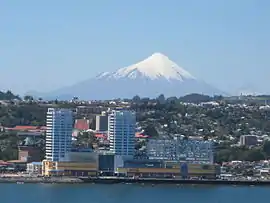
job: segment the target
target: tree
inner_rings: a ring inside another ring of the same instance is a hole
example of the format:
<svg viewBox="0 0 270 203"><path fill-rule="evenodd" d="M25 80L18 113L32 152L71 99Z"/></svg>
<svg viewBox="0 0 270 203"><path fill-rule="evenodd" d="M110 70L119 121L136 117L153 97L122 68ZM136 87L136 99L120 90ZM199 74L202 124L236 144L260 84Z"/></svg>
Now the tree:
<svg viewBox="0 0 270 203"><path fill-rule="evenodd" d="M178 100L177 97L170 97L168 98L167 99L167 103L172 104L176 104Z"/></svg>
<svg viewBox="0 0 270 203"><path fill-rule="evenodd" d="M206 135L202 138L206 141L210 138L208 137L210 136Z"/></svg>
<svg viewBox="0 0 270 203"><path fill-rule="evenodd" d="M186 134L183 139L184 140L188 140L189 138L188 134L187 136Z"/></svg>
<svg viewBox="0 0 270 203"><path fill-rule="evenodd" d="M150 100L150 98L144 97L146 98L142 98L141 101L144 105L147 105Z"/></svg>
<svg viewBox="0 0 270 203"><path fill-rule="evenodd" d="M157 99L157 103L160 104L165 104L166 103L166 99L164 95L165 94L162 94L158 96Z"/></svg>
<svg viewBox="0 0 270 203"><path fill-rule="evenodd" d="M154 125L152 124L150 124L144 129L144 133L149 136L154 137L158 137L159 135Z"/></svg>
<svg viewBox="0 0 270 203"><path fill-rule="evenodd" d="M33 97L29 95L25 95L24 98L25 101L33 101L35 99Z"/></svg>
<svg viewBox="0 0 270 203"><path fill-rule="evenodd" d="M194 93L194 94L185 95L185 96L179 98L180 101L185 102L193 103L208 102L212 100L212 98L210 96L206 95L198 94Z"/></svg>
<svg viewBox="0 0 270 203"><path fill-rule="evenodd" d="M139 103L141 99L139 99L141 98L137 95L133 97L132 100L134 103Z"/></svg>
<svg viewBox="0 0 270 203"><path fill-rule="evenodd" d="M250 170L245 170L243 173L244 176L253 176L254 175L254 171L249 169Z"/></svg>
<svg viewBox="0 0 270 203"><path fill-rule="evenodd" d="M17 125L33 125L44 126L45 122L47 107L36 104L32 103L34 104L23 104L17 105L1 106L0 109L0 124L6 127L13 127Z"/></svg>
<svg viewBox="0 0 270 203"><path fill-rule="evenodd" d="M250 149L252 150L248 150L246 153L246 155L245 160L248 161L258 161L263 160L265 159L264 155L260 149Z"/></svg>
<svg viewBox="0 0 270 203"><path fill-rule="evenodd" d="M79 133L79 134L77 138L77 144L80 145L84 146L85 147L89 147L93 148L93 144L97 143L97 140L94 133L92 132L83 132Z"/></svg>
<svg viewBox="0 0 270 203"><path fill-rule="evenodd" d="M215 155L215 159L217 163L220 163L229 161L231 153L232 153L230 149L221 149L223 150L219 150Z"/></svg>
<svg viewBox="0 0 270 203"><path fill-rule="evenodd" d="M265 154L268 158L270 155L270 141L265 141L263 145L262 150Z"/></svg>
<svg viewBox="0 0 270 203"><path fill-rule="evenodd" d="M214 95L213 100L216 101L221 101L225 98L221 95Z"/></svg>

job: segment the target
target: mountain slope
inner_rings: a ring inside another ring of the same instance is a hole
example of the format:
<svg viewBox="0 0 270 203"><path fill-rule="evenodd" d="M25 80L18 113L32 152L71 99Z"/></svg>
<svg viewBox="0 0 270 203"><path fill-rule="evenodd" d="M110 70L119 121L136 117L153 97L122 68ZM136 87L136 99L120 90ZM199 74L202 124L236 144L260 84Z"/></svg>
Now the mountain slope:
<svg viewBox="0 0 270 203"><path fill-rule="evenodd" d="M140 77L144 77L148 78L152 80L159 79L163 78L168 80L173 79L182 81L185 79L195 79L195 77L172 61L166 56L160 53L156 53L144 60L136 64L123 68L122 68L111 74L107 72L102 74L98 76L99 79L106 78L112 78L116 79L125 78L135 79Z"/></svg>
<svg viewBox="0 0 270 203"><path fill-rule="evenodd" d="M163 93L166 97L175 96L182 96L186 94L196 93L212 95L217 94L222 94L222 92L204 82L197 79L187 71L180 67L166 56L160 53L156 53L136 64L123 68L121 68L112 73L108 72L102 73L91 79L82 82L72 86L63 88L42 96L45 97L64 99L69 99L68 97L76 96L82 99L102 99L125 98L131 98L136 95L143 97L156 97ZM60 95L69 95L64 98Z"/></svg>

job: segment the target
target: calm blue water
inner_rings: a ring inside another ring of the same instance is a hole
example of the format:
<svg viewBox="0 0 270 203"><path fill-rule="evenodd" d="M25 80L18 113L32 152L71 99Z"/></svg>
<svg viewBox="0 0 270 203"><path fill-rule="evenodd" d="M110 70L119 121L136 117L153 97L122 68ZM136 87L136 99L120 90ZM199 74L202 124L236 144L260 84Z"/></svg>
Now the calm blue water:
<svg viewBox="0 0 270 203"><path fill-rule="evenodd" d="M21 185L13 184L0 184L0 203L169 203L173 202L194 203L257 203L269 202L270 187L252 187L212 186L184 186L180 187L174 186L156 186L124 185L59 185L25 184Z"/></svg>

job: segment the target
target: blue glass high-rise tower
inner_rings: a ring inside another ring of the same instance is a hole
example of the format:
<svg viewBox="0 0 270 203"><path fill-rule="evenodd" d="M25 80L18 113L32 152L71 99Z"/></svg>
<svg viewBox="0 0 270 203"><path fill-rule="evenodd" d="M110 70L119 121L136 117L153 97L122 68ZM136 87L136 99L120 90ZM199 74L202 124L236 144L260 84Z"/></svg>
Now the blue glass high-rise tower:
<svg viewBox="0 0 270 203"><path fill-rule="evenodd" d="M108 122L108 129L110 145L110 151L114 153L115 155L126 156L133 156L135 151L135 137L136 117L136 113L131 111L124 110L122 111L118 111L114 110L109 113Z"/></svg>
<svg viewBox="0 0 270 203"><path fill-rule="evenodd" d="M46 125L47 129L46 130L46 160L51 161L59 161L63 158L64 158L67 151L68 153L71 149L72 136L73 126L73 111L69 109L49 108L48 108L46 120Z"/></svg>

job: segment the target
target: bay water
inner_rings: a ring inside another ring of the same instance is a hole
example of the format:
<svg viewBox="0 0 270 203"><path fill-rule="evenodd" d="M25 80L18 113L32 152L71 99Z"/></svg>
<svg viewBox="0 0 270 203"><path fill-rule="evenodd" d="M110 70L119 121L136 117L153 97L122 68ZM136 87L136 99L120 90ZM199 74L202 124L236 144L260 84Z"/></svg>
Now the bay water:
<svg viewBox="0 0 270 203"><path fill-rule="evenodd" d="M132 185L122 184L110 185L88 184L69 185L46 184L0 184L0 203L169 203L173 202L190 203L264 203L269 202L270 187L232 186L187 186L145 185Z"/></svg>

